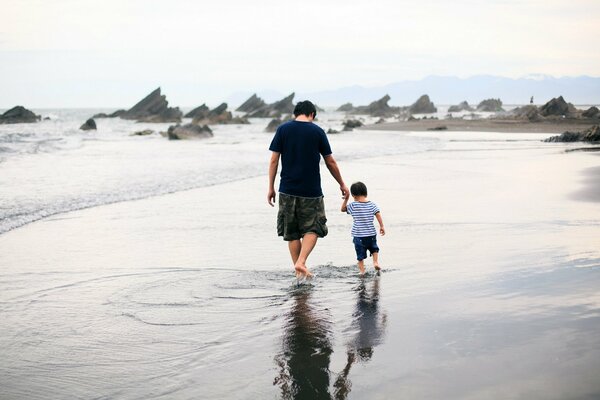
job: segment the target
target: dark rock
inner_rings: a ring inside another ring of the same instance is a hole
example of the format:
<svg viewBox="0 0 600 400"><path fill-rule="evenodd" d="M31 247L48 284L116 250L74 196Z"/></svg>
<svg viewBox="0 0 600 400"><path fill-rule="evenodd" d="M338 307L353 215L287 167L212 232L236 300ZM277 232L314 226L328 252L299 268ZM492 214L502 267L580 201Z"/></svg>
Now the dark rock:
<svg viewBox="0 0 600 400"><path fill-rule="evenodd" d="M409 115L408 119L406 120L410 121L414 121L419 119L417 117L416 119L413 115Z"/></svg>
<svg viewBox="0 0 600 400"><path fill-rule="evenodd" d="M600 125L595 125L581 132L565 132L560 135L551 137L544 140L544 142L577 142L581 141L588 142L600 143Z"/></svg>
<svg viewBox="0 0 600 400"><path fill-rule="evenodd" d="M567 103L562 96L557 97L559 98L554 98L549 101L540 108L540 114L545 117L552 116L569 116L577 112L576 108L570 103Z"/></svg>
<svg viewBox="0 0 600 400"><path fill-rule="evenodd" d="M125 113L126 111L127 110L119 109L110 114L102 113L95 114L92 118L96 119L97 118L113 118L118 117Z"/></svg>
<svg viewBox="0 0 600 400"><path fill-rule="evenodd" d="M11 109L0 115L0 124L28 123L32 123L40 121L41 117L40 115L37 115L31 111L21 106L16 106Z"/></svg>
<svg viewBox="0 0 600 400"><path fill-rule="evenodd" d="M487 99L480 102L477 107L477 111L484 112L503 112L504 110L502 107L502 101L499 99L495 99L491 98L493 99Z"/></svg>
<svg viewBox="0 0 600 400"><path fill-rule="evenodd" d="M433 102L431 102L429 96L425 94L421 96L418 100L409 107L409 111L414 114L433 113L437 112L437 108L435 107Z"/></svg>
<svg viewBox="0 0 600 400"><path fill-rule="evenodd" d="M474 111L474 109L469 105L467 101L463 101L457 105L451 105L453 106L449 107L448 112L453 112L470 111Z"/></svg>
<svg viewBox="0 0 600 400"><path fill-rule="evenodd" d="M327 132L327 134L336 134L340 133L340 132L331 128L329 128Z"/></svg>
<svg viewBox="0 0 600 400"><path fill-rule="evenodd" d="M183 116L186 118L197 118L197 117L206 115L208 113L209 109L205 104L200 105L200 106L193 109Z"/></svg>
<svg viewBox="0 0 600 400"><path fill-rule="evenodd" d="M293 113L294 107L293 99L296 93L293 93L288 96L278 101L271 104L267 104L256 110L252 112L247 115L248 118L280 118L284 114L289 114Z"/></svg>
<svg viewBox="0 0 600 400"><path fill-rule="evenodd" d="M192 123L198 125L203 125L207 124L211 125L218 124L249 124L248 118L242 117L236 117L234 118L231 112L227 111L228 106L227 103L223 103L218 106L212 110L204 109L200 109L197 111Z"/></svg>
<svg viewBox="0 0 600 400"><path fill-rule="evenodd" d="M267 105L266 104L260 97L259 97L255 94L254 94L249 98L236 109L235 111L250 113L259 109Z"/></svg>
<svg viewBox="0 0 600 400"><path fill-rule="evenodd" d="M141 131L138 131L133 133L129 136L145 136L154 134L154 131L149 129Z"/></svg>
<svg viewBox="0 0 600 400"><path fill-rule="evenodd" d="M346 112L352 112L354 109L354 105L353 107L352 103L346 103L342 105L335 111Z"/></svg>
<svg viewBox="0 0 600 400"><path fill-rule="evenodd" d="M177 124L168 128L166 135L169 140L179 140L196 139L200 139L209 138L214 136L211 129L206 125L200 126L202 125L191 124L181 125Z"/></svg>
<svg viewBox="0 0 600 400"><path fill-rule="evenodd" d="M390 100L390 96L386 94L385 96L378 100L373 102L366 106L361 106L355 107L352 111L352 113L357 114L365 114L378 117L388 117L392 116L400 111L400 107L392 107L388 105L388 101Z"/></svg>
<svg viewBox="0 0 600 400"><path fill-rule="evenodd" d="M387 121L383 118L381 118L374 123L377 124L385 123Z"/></svg>
<svg viewBox="0 0 600 400"><path fill-rule="evenodd" d="M43 118L44 121L49 120L51 120L51 118L47 116Z"/></svg>
<svg viewBox="0 0 600 400"><path fill-rule="evenodd" d="M344 129L343 127L344 132L345 131L350 131L355 128L363 126L363 124L361 121L357 120L347 120L343 122Z"/></svg>
<svg viewBox="0 0 600 400"><path fill-rule="evenodd" d="M448 126L437 126L435 127L427 128L428 131L441 131L449 129L446 127Z"/></svg>
<svg viewBox="0 0 600 400"><path fill-rule="evenodd" d="M96 130L97 128L96 124L94 120L95 119L88 119L80 128L80 130L85 130L83 131L92 130Z"/></svg>
<svg viewBox="0 0 600 400"><path fill-rule="evenodd" d="M271 120L265 129L265 132L275 132L279 126L283 123L283 120L279 118L277 118Z"/></svg>
<svg viewBox="0 0 600 400"><path fill-rule="evenodd" d="M151 122L155 123L166 122L181 122L182 113L178 107L172 108L168 107L168 102L165 95L161 95L161 89L157 88L147 96L130 109L120 115L122 119L136 120L139 122Z"/></svg>
<svg viewBox="0 0 600 400"><path fill-rule="evenodd" d="M540 114L539 109L534 105L529 104L521 107L514 108L516 109L509 111L509 115L517 119L525 119L532 122L536 122L540 121L544 119Z"/></svg>
<svg viewBox="0 0 600 400"><path fill-rule="evenodd" d="M597 107L593 106L587 110L582 113L582 116L585 118L600 118L600 111Z"/></svg>

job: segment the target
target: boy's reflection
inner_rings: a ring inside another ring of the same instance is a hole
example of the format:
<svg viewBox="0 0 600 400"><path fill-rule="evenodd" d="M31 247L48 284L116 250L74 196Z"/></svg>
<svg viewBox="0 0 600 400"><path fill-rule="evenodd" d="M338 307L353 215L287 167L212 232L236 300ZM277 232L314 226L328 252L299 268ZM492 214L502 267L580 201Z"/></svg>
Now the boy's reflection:
<svg viewBox="0 0 600 400"><path fill-rule="evenodd" d="M368 362L371 358L373 354L373 348L381 343L385 332L387 317L385 313L380 314L379 305L379 291L380 277L378 274L374 279L371 285L371 291L367 291L367 286L363 278L356 289L357 295L357 300L356 309L353 315L353 326L357 332L353 340L349 343L347 353L347 362L345 367L338 377L334 385L336 399L345 399L350 392L351 384L348 377L352 365L357 361L364 362Z"/></svg>
<svg viewBox="0 0 600 400"><path fill-rule="evenodd" d="M283 351L275 358L280 370L279 376L275 379L274 384L279 385L284 399L330 399L329 386L329 365L332 348L330 337L330 322L327 314L310 305L311 287L297 288L291 295L294 304L285 321L283 345Z"/></svg>

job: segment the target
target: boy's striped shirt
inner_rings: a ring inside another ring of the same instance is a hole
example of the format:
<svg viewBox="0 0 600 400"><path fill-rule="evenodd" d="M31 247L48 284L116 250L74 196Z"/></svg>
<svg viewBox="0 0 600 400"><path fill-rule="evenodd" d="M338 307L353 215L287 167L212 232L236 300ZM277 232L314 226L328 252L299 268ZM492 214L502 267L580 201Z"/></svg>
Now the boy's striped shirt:
<svg viewBox="0 0 600 400"><path fill-rule="evenodd" d="M356 201L347 205L347 213L353 216L353 224L351 232L353 237L363 237L376 236L377 232L374 225L374 217L376 213L380 211L376 204L370 201L364 202L356 202Z"/></svg>

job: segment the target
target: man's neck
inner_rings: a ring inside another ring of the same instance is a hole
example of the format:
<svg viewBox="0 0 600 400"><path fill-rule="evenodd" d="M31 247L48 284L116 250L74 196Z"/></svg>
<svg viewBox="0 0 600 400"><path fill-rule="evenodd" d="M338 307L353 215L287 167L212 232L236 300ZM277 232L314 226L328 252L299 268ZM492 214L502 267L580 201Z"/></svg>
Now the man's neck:
<svg viewBox="0 0 600 400"><path fill-rule="evenodd" d="M306 115L300 114L302 115L298 115L295 119L295 121L302 122L311 122L314 120L311 118L306 116Z"/></svg>

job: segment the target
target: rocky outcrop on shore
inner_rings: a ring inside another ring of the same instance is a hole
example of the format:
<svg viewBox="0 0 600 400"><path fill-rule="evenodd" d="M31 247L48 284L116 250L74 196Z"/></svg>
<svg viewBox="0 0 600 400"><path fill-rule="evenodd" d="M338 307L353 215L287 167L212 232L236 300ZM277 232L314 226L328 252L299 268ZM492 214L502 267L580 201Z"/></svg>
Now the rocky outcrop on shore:
<svg viewBox="0 0 600 400"><path fill-rule="evenodd" d="M245 117L252 118L281 118L285 114L292 114L294 109L294 105L293 100L295 93L291 93L290 95L278 101L271 104L266 104L252 112L248 113Z"/></svg>
<svg viewBox="0 0 600 400"><path fill-rule="evenodd" d="M544 142L578 142L582 141L585 142L600 143L600 125L595 125L581 132L565 132L560 135L551 137L544 140Z"/></svg>
<svg viewBox="0 0 600 400"><path fill-rule="evenodd" d="M167 133L161 132L162 135L167 137L170 140L184 140L201 139L210 138L214 136L211 129L206 125L198 125L192 123L188 124L182 125L179 124L169 127Z"/></svg>
<svg viewBox="0 0 600 400"><path fill-rule="evenodd" d="M576 117L577 109L571 103L567 103L562 96L557 97L559 98L554 98L547 102L547 103L540 107L540 114L545 117L553 116L566 117Z"/></svg>
<svg viewBox="0 0 600 400"><path fill-rule="evenodd" d="M41 116L36 114L22 106L16 106L0 115L0 124L30 123L37 122L41 120Z"/></svg>
<svg viewBox="0 0 600 400"><path fill-rule="evenodd" d="M351 131L355 128L357 128L363 126L363 123L359 120L347 120L343 122L343 131Z"/></svg>
<svg viewBox="0 0 600 400"><path fill-rule="evenodd" d="M144 98L130 109L120 115L120 118L124 119L135 120L138 122L151 122L155 123L174 122L181 122L182 114L178 107L172 108L168 106L168 102L165 95L161 95L161 89L159 87Z"/></svg>
<svg viewBox="0 0 600 400"><path fill-rule="evenodd" d="M502 107L502 101L499 99L495 99L491 98L493 99L486 99L480 102L477 107L477 111L484 112L504 112L504 109Z"/></svg>
<svg viewBox="0 0 600 400"><path fill-rule="evenodd" d="M587 110L582 113L582 117L586 118L595 119L600 119L600 111L597 107L593 106Z"/></svg>
<svg viewBox="0 0 600 400"><path fill-rule="evenodd" d="M147 130L137 131L135 132L130 134L130 136L146 136L154 134L154 131L149 129L145 129Z"/></svg>
<svg viewBox="0 0 600 400"><path fill-rule="evenodd" d="M112 118L119 117L126 112L126 110L121 109L114 111L115 112L109 114L103 113L99 113L92 116L93 119L102 118Z"/></svg>
<svg viewBox="0 0 600 400"><path fill-rule="evenodd" d="M193 109L184 115L184 118L196 118L200 116L204 115L209 112L209 106L208 108L205 103Z"/></svg>
<svg viewBox="0 0 600 400"><path fill-rule="evenodd" d="M471 111L475 111L475 109L469 105L467 101L463 101L457 105L453 105L449 107L448 112L452 112Z"/></svg>
<svg viewBox="0 0 600 400"><path fill-rule="evenodd" d="M78 129L86 131L89 130L96 130L97 128L96 124L94 120L95 119L90 118Z"/></svg>
<svg viewBox="0 0 600 400"><path fill-rule="evenodd" d="M354 114L358 114L369 115L377 117L389 117L394 115L400 112L400 107L393 107L388 105L388 101L391 99L389 95L386 95L379 99L368 104L370 105L353 107L351 103L347 103L341 106L336 110L343 111Z"/></svg>
<svg viewBox="0 0 600 400"><path fill-rule="evenodd" d="M436 113L437 109L431 101L428 95L426 94L420 97L416 102L409 106L408 111L413 114L417 114Z"/></svg>
<svg viewBox="0 0 600 400"><path fill-rule="evenodd" d="M244 117L234 117L230 111L226 111L228 107L227 103L222 103L212 110L209 110L207 106L195 108L195 115L192 122L194 124L199 125L230 124L249 124L250 122Z"/></svg>
<svg viewBox="0 0 600 400"><path fill-rule="evenodd" d="M350 112L354 110L354 105L353 107L352 103L346 103L344 104L343 104L339 107L338 107L336 111L345 112Z"/></svg>
<svg viewBox="0 0 600 400"><path fill-rule="evenodd" d="M265 132L275 132L279 126L283 123L283 119L280 118L276 118L271 120L265 129Z"/></svg>
<svg viewBox="0 0 600 400"><path fill-rule="evenodd" d="M526 120L533 122L537 122L542 120L544 118L540 114L539 109L534 105L526 105L524 106L515 108L515 109L510 111L507 115L511 118Z"/></svg>
<svg viewBox="0 0 600 400"><path fill-rule="evenodd" d="M262 99L256 95L258 94L254 94L249 98L237 108L236 109L235 111L250 113L251 113L262 108L262 107L266 106L266 104L263 99Z"/></svg>

